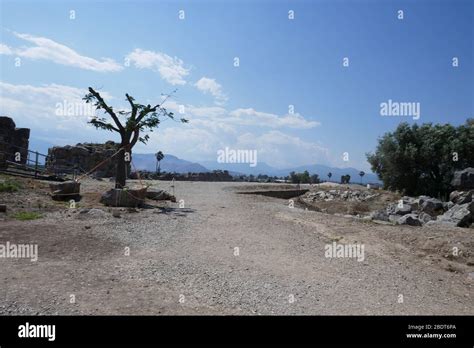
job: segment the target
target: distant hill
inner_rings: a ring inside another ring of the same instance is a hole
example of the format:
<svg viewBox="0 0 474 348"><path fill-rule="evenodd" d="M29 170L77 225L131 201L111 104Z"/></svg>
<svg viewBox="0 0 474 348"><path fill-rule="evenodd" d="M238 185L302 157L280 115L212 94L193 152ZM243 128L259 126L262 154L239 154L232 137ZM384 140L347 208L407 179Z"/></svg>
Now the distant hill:
<svg viewBox="0 0 474 348"><path fill-rule="evenodd" d="M359 170L354 168L338 168L315 164L288 168L286 169L277 169L263 162L259 162L255 167L251 167L247 164L219 163L210 161L202 162L202 164L207 168L211 170L215 170L219 169L223 170L227 170L231 173L237 173L249 175L253 175L264 174L272 176L288 176L290 172L302 172L306 170L311 174L318 174L321 180L328 180L327 174L330 172L332 173L331 181L339 182L342 175L350 174L351 178L351 182L359 183L360 181ZM362 183L382 183L375 174L370 173L366 173L362 179Z"/></svg>
<svg viewBox="0 0 474 348"><path fill-rule="evenodd" d="M209 172L209 170L203 166L199 164L184 160L169 154L165 154L160 166L161 171L181 173L185 173L192 172L196 173L203 172ZM132 156L133 163L136 169L142 170L155 171L156 167L156 158L154 154L138 154L134 153Z"/></svg>

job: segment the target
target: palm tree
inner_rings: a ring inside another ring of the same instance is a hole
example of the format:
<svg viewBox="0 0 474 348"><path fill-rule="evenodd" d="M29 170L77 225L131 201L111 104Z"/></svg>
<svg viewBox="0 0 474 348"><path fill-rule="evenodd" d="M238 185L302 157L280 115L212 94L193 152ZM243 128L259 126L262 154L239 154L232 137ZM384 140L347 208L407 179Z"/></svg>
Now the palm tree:
<svg viewBox="0 0 474 348"><path fill-rule="evenodd" d="M332 174L330 171L327 175L329 179L328 181L330 181L331 176L332 178Z"/></svg>
<svg viewBox="0 0 474 348"><path fill-rule="evenodd" d="M364 171L360 171L359 176L360 174L361 180L361 185L362 183L362 178L365 174L365 172Z"/></svg>
<svg viewBox="0 0 474 348"><path fill-rule="evenodd" d="M157 161L156 170L157 173L160 174L160 161L164 158L164 154L160 151L158 151L155 155Z"/></svg>

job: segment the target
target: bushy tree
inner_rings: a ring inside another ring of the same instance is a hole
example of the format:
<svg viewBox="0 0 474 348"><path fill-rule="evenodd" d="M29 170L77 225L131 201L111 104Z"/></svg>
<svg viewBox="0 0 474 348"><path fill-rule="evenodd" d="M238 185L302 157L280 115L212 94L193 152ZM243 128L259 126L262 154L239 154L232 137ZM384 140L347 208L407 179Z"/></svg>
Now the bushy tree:
<svg viewBox="0 0 474 348"><path fill-rule="evenodd" d="M290 173L290 181L293 183L310 183L311 181L311 179L308 171L304 171L303 173L295 173L294 171Z"/></svg>
<svg viewBox="0 0 474 348"><path fill-rule="evenodd" d="M410 127L407 123L401 123L394 132L389 132L382 136L379 140L375 153L368 153L367 158L373 170L383 182L386 189L397 190L409 195L419 195L424 194L437 197L445 198L452 189L450 185L454 171L474 166L474 119L468 119L465 124L458 127L447 124L441 125L428 123L420 126L415 124Z"/></svg>
<svg viewBox="0 0 474 348"><path fill-rule="evenodd" d="M310 183L310 176L308 171L306 170L301 174L300 175L300 179L301 183Z"/></svg>
<svg viewBox="0 0 474 348"><path fill-rule="evenodd" d="M310 181L313 185L314 184L320 183L319 175L317 174L313 174L312 176L311 174Z"/></svg>
<svg viewBox="0 0 474 348"><path fill-rule="evenodd" d="M300 181L298 181L299 179L297 175L294 171L293 171L289 173L289 181L292 183L297 183Z"/></svg>
<svg viewBox="0 0 474 348"><path fill-rule="evenodd" d="M349 184L350 180L350 178L351 178L349 174L345 175L342 175L341 178L341 184Z"/></svg>

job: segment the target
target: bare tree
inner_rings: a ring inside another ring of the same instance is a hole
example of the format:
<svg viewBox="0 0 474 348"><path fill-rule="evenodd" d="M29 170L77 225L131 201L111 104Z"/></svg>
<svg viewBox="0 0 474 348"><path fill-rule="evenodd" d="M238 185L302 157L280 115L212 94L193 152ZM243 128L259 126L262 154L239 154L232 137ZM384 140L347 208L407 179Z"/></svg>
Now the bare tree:
<svg viewBox="0 0 474 348"><path fill-rule="evenodd" d="M112 118L113 122L108 122L107 118L95 116L88 122L98 129L106 130L119 133L121 137L120 150L116 158L116 188L125 188L127 175L126 170L126 160L131 160L131 152L134 145L139 141L146 144L149 138L149 134L142 135L148 131L152 132L154 128L157 128L161 121L160 117L166 117L174 119L174 114L168 111L162 106L168 97L165 98L162 103L154 106L135 103L135 99L126 93L126 100L130 103L131 111L119 111L115 112L113 108L106 103L100 94L91 87L88 88L89 92L83 99L87 103L91 103L95 106L96 110L102 110ZM119 117L125 118L124 123L120 121ZM181 122L189 122L182 117Z"/></svg>

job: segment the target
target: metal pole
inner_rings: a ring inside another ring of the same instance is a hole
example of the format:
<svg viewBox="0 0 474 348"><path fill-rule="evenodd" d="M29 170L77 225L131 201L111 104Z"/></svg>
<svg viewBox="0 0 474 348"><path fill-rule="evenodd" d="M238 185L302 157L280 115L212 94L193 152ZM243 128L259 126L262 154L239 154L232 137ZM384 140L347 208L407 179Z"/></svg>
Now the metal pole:
<svg viewBox="0 0 474 348"><path fill-rule="evenodd" d="M37 151L35 153L35 178L37 177L38 169L38 165L39 155Z"/></svg>

